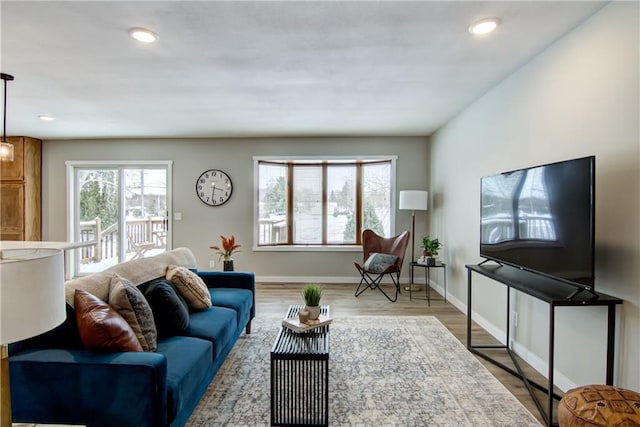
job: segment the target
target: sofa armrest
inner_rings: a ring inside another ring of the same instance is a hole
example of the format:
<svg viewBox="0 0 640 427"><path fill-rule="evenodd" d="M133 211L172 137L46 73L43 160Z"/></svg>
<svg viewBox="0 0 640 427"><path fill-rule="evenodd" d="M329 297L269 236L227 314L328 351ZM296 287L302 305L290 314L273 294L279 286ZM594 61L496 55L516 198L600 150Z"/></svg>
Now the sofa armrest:
<svg viewBox="0 0 640 427"><path fill-rule="evenodd" d="M254 273L250 272L210 271L197 271L196 273L200 276L208 288L234 288L250 290L252 292L253 298L250 316L250 320L255 317L255 277ZM247 327L247 333L250 333L250 323Z"/></svg>
<svg viewBox="0 0 640 427"><path fill-rule="evenodd" d="M13 421L24 422L77 424L96 426L167 426L167 386L166 382L167 368L166 356L158 353L142 352L100 353L83 350L55 349L26 350L9 357Z"/></svg>

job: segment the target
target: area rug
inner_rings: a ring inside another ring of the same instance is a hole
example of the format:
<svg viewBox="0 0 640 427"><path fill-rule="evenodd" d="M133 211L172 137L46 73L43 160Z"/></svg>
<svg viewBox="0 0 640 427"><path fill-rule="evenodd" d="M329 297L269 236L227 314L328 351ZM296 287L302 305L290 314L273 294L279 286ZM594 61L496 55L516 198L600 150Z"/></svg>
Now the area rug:
<svg viewBox="0 0 640 427"><path fill-rule="evenodd" d="M535 426L540 425L527 409L433 316L357 316L334 319L331 325L329 375L329 425L334 426ZM216 376L189 420L186 426L265 426L270 424L270 351L282 319L275 317L257 317L252 324L252 334L241 337Z"/></svg>

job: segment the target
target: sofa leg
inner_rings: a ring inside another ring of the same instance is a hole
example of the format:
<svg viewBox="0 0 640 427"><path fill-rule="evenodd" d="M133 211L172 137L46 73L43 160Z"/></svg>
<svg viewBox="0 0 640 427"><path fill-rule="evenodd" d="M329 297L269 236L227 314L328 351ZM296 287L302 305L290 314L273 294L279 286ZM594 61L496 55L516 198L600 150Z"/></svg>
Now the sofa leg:
<svg viewBox="0 0 640 427"><path fill-rule="evenodd" d="M252 333L251 332L251 319L247 324L245 329L245 333L248 334Z"/></svg>

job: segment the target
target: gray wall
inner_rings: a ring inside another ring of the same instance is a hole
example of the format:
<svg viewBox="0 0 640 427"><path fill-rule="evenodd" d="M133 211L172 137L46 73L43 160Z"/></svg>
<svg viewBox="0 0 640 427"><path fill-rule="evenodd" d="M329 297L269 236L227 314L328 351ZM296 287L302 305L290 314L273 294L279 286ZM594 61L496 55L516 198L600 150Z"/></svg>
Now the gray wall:
<svg viewBox="0 0 640 427"><path fill-rule="evenodd" d="M431 137L431 190L434 194L435 206L431 213L431 227L444 242L444 257L452 266L449 285L451 297L461 308L467 306L465 264L479 262L479 183L482 176L534 165L591 155L596 155L596 290L624 299L624 305L619 309L618 338L616 349L616 384L636 390L640 389L640 308L639 239L640 235L639 68L639 4L635 2L616 2L607 6L582 25L555 43L452 120ZM560 308L557 317L556 353L557 384L566 389L574 384L604 383L606 309L596 308ZM516 294L514 307L519 314L519 324L514 333L515 347L524 358L546 373L547 351L548 306L523 294ZM474 308L479 322L499 337L504 337L505 287L474 275Z"/></svg>
<svg viewBox="0 0 640 427"><path fill-rule="evenodd" d="M188 246L197 257L199 269L209 269L209 259L217 260L209 246L220 243L220 235L235 235L243 250L235 256L236 269L254 271L260 281L310 281L315 278L327 282L355 281L357 273L352 261L361 261L362 250L319 252L298 251L278 252L252 251L253 234L253 156L316 156L397 155L397 189L428 189L428 142L426 137L374 137L368 138L209 139L139 140L44 141L43 149L43 240L66 240L66 183L65 160L173 160L173 212L183 212L183 221L173 221L173 247ZM220 168L230 175L235 186L231 200L221 207L207 207L195 195L195 181L202 172L211 168ZM396 230L411 229L411 211L396 211ZM427 213L416 213L417 246L426 232ZM408 276L407 263L402 274Z"/></svg>

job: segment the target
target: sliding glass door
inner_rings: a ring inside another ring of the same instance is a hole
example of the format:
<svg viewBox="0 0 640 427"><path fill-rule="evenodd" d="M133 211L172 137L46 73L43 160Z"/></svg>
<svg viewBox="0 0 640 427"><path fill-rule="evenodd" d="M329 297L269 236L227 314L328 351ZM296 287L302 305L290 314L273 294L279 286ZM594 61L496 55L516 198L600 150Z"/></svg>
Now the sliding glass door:
<svg viewBox="0 0 640 427"><path fill-rule="evenodd" d="M77 242L94 242L77 251L74 262L74 275L83 274L99 271L123 261L156 255L169 249L170 236L169 221L170 193L169 189L170 175L170 163L146 162L142 164L128 162L103 164L75 162L69 162L69 175L73 181L70 208L71 240Z"/></svg>

